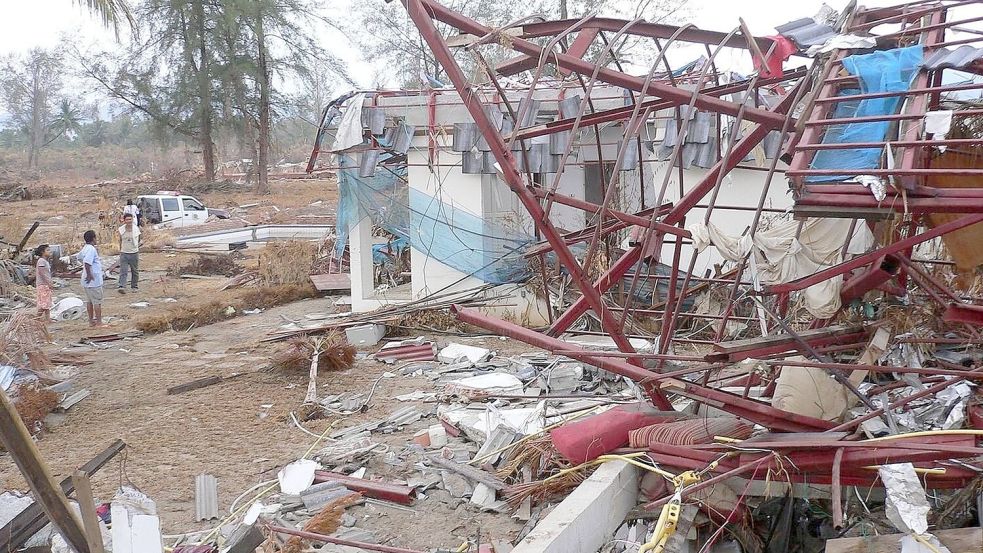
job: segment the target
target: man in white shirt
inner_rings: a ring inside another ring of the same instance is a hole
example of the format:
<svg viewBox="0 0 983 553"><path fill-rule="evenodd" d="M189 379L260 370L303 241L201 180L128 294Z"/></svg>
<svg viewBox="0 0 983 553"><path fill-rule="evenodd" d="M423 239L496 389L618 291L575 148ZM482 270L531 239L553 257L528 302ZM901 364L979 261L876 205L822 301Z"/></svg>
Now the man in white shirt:
<svg viewBox="0 0 983 553"><path fill-rule="evenodd" d="M102 320L103 286L103 269L101 261L95 246L96 242L96 232L88 229L83 236L86 244L76 256L83 264L83 269L81 277L81 283L86 299L86 307L90 326L103 326Z"/></svg>
<svg viewBox="0 0 983 553"><path fill-rule="evenodd" d="M127 200L127 202L123 209L124 216L128 214L135 216L137 226L140 226L141 222L141 214L140 210L138 206L134 204L132 200Z"/></svg>
<svg viewBox="0 0 983 553"><path fill-rule="evenodd" d="M125 213L123 219L124 223L118 230L120 237L120 274L118 282L118 293L125 293L125 287L128 275L130 276L130 286L132 291L138 291L138 259L140 230L132 213Z"/></svg>

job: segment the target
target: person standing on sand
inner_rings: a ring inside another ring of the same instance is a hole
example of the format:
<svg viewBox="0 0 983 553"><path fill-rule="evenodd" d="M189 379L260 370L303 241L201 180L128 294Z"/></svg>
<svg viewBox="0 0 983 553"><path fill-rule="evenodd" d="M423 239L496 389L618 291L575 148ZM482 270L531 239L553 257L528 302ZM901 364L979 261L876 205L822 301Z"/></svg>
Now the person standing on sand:
<svg viewBox="0 0 983 553"><path fill-rule="evenodd" d="M96 248L96 231L87 229L83 236L85 244L81 251L74 256L83 263L83 269L81 277L81 284L85 293L86 305L90 326L97 327L104 326L102 320L102 305L104 297L103 288L103 270L102 263Z"/></svg>
<svg viewBox="0 0 983 553"><path fill-rule="evenodd" d="M118 283L118 292L121 294L125 293L125 287L128 274L131 274L131 290L135 292L138 290L138 261L140 229L135 220L135 216L130 213L125 213L123 219L123 224L118 230L120 237L120 273Z"/></svg>
<svg viewBox="0 0 983 553"><path fill-rule="evenodd" d="M37 302L38 316L46 326L50 321L50 311L53 305L51 266L48 259L51 255L51 250L47 244L42 244L35 249L35 254L37 258L35 278L35 283L37 295Z"/></svg>

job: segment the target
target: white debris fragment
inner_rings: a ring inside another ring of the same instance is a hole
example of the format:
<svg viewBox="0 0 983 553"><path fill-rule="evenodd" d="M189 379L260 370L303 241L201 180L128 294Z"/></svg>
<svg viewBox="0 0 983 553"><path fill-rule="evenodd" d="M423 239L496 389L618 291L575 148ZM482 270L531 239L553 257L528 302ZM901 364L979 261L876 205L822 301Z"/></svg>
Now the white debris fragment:
<svg viewBox="0 0 983 553"><path fill-rule="evenodd" d="M906 533L926 534L928 527L927 517L930 509L925 492L912 463L901 463L900 464L884 465L879 468L878 472L886 491L886 516L899 531Z"/></svg>
<svg viewBox="0 0 983 553"><path fill-rule="evenodd" d="M486 360L493 353L489 349L471 346L456 343L452 343L439 351L438 356L439 361L445 363L455 363L465 361L469 361L472 363L477 363Z"/></svg>
<svg viewBox="0 0 983 553"><path fill-rule="evenodd" d="M278 479L280 487L282 493L287 494L296 495L308 488L313 484L315 476L315 471L320 468L320 464L314 461L306 459L302 459L286 465L278 474Z"/></svg>

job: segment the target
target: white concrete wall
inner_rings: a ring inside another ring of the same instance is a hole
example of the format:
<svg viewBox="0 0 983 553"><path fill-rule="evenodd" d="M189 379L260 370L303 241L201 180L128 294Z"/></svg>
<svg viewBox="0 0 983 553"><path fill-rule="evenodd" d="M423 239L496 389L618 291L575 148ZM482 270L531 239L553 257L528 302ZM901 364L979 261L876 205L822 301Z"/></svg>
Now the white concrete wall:
<svg viewBox="0 0 983 553"><path fill-rule="evenodd" d="M750 169L736 169L724 177L715 205L755 208L759 201L767 173L763 171ZM754 211L740 211L715 208L711 213L710 222L729 234L739 236L753 222ZM787 193L787 181L782 174L776 173L769 188L764 207L785 210L792 206L792 196ZM668 162L652 164L657 185L660 186L666 170L672 171L665 201L676 202L680 197L678 170L670 167ZM715 263L724 263L723 259L712 246L699 255L693 273L702 276L707 269L712 270ZM708 170L695 167L684 171L684 191L688 191L707 175ZM703 208L695 208L689 211L686 225L703 221L707 211ZM661 262L667 265L671 264L674 248L673 243L663 246ZM684 245L681 258L681 266L686 269L694 253L692 246ZM771 219L782 215L765 213L762 220ZM699 204L707 205L710 199L709 193Z"/></svg>

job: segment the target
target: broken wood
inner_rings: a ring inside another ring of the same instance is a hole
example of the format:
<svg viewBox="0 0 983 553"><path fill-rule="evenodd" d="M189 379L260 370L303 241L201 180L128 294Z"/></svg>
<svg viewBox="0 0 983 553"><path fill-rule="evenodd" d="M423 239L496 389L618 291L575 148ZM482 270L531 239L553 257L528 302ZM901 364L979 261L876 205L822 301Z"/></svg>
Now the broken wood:
<svg viewBox="0 0 983 553"><path fill-rule="evenodd" d="M33 224L24 236L12 254L15 256L21 252L30 238L34 233L40 225L40 221L35 221Z"/></svg>
<svg viewBox="0 0 983 553"><path fill-rule="evenodd" d="M32 490L36 501L42 508L68 543L79 553L91 553L81 522L72 510L64 493L58 486L36 447L30 434L7 395L0 390L0 439Z"/></svg>
<svg viewBox="0 0 983 553"><path fill-rule="evenodd" d="M901 550L901 539L905 536L901 534L892 534L890 535L870 536L866 537L833 539L826 542L825 553L896 553ZM938 538L939 542L953 552L970 552L983 551L983 529L976 527L933 531L933 535Z"/></svg>
<svg viewBox="0 0 983 553"><path fill-rule="evenodd" d="M331 273L329 274L320 274L310 275L310 279L315 288L319 291L351 291L351 278L350 274L344 273Z"/></svg>
<svg viewBox="0 0 983 553"><path fill-rule="evenodd" d="M103 541L91 485L88 475L83 470L76 470L72 477L72 481L74 486L83 524L90 549L92 553L104 553Z"/></svg>
<svg viewBox="0 0 983 553"><path fill-rule="evenodd" d="M440 456L432 456L427 459L432 463L461 475L470 480L484 484L497 491L503 490L506 486L505 482L493 475L483 470L447 459Z"/></svg>
<svg viewBox="0 0 983 553"><path fill-rule="evenodd" d="M43 529L48 523L48 518L40 505L36 502L30 505L17 515L0 530L0 551L14 551L21 547L32 536ZM91 477L127 446L122 440L117 440L108 447L80 468L80 470ZM72 478L64 478L60 484L62 491L67 495L71 495L75 490Z"/></svg>
<svg viewBox="0 0 983 553"><path fill-rule="evenodd" d="M315 343L313 355L312 354L309 375L309 382L307 391L304 402L304 405L312 405L317 403L317 386L318 364L319 357L323 346L323 340L318 339Z"/></svg>
<svg viewBox="0 0 983 553"><path fill-rule="evenodd" d="M206 387L223 382L225 379L220 376L209 376L183 384L171 387L167 389L167 395L174 395Z"/></svg>

